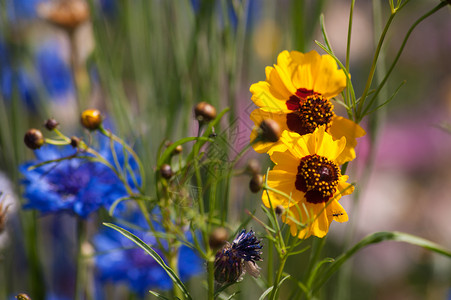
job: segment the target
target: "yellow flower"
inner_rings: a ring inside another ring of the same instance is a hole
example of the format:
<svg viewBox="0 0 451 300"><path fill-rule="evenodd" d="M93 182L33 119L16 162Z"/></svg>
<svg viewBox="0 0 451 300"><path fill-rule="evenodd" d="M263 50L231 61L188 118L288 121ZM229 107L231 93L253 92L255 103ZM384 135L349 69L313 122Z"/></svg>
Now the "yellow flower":
<svg viewBox="0 0 451 300"><path fill-rule="evenodd" d="M291 234L303 239L313 235L321 237L326 235L332 220L343 222L348 221L348 215L338 201L342 195L352 194L354 187L347 182L348 176L342 175L339 166L344 163L351 160L350 156L344 150L347 138L343 137L337 140L333 140L332 136L326 132L324 126L320 126L313 133L301 136L296 133L284 131L280 139L280 143L285 145L284 152L274 151L270 154L271 159L276 165L268 174L267 182L269 189L261 195L265 206L274 208L280 205L286 209L281 219L290 226Z"/></svg>
<svg viewBox="0 0 451 300"><path fill-rule="evenodd" d="M355 157L356 138L363 136L365 132L361 127L350 120L334 115L333 106L330 99L338 95L346 86L346 77L344 71L338 69L335 60L329 55L320 55L315 51L304 53L293 51L283 51L278 55L277 64L272 67L266 67L266 80L251 85L250 90L252 94L252 99L259 108L252 112L250 117L258 127L262 120L270 118L278 122L283 130L288 130L302 135L312 133L317 127L322 125L326 126L326 131L330 133L335 140L345 136L348 143L345 150L350 156ZM274 143L256 143L253 148L260 153L267 152L271 154ZM258 131L254 130L251 135L251 140L255 139Z"/></svg>

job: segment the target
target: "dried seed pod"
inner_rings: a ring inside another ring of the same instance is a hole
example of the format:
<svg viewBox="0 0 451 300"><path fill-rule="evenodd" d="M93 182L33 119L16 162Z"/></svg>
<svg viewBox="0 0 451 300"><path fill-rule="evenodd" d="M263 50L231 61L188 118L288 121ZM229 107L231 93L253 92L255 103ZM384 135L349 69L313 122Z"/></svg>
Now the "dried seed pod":
<svg viewBox="0 0 451 300"><path fill-rule="evenodd" d="M32 149L33 150L39 149L45 142L44 137L41 131L37 129L32 128L27 131L24 137L24 142L28 148Z"/></svg>
<svg viewBox="0 0 451 300"><path fill-rule="evenodd" d="M271 119L265 119L260 123L261 137L263 141L273 142L277 142L279 139L282 132L281 131L280 125L275 121Z"/></svg>
<svg viewBox="0 0 451 300"><path fill-rule="evenodd" d="M218 249L224 245L227 242L228 238L228 231L223 227L217 227L210 235L209 240L209 244L212 249Z"/></svg>
<svg viewBox="0 0 451 300"><path fill-rule="evenodd" d="M263 185L263 176L260 174L254 174L251 179L249 185L251 192L256 193L260 191Z"/></svg>
<svg viewBox="0 0 451 300"><path fill-rule="evenodd" d="M51 118L47 120L44 125L45 126L47 130L51 131L55 129L59 124L55 119Z"/></svg>
<svg viewBox="0 0 451 300"><path fill-rule="evenodd" d="M37 11L38 16L47 21L55 25L63 28L68 30L72 30L85 21L89 18L89 7L85 0L61 0L57 1L49 1L38 4Z"/></svg>
<svg viewBox="0 0 451 300"><path fill-rule="evenodd" d="M173 172L171 166L167 164L163 164L160 169L160 173L162 177L166 179L170 179L173 175Z"/></svg>
<svg viewBox="0 0 451 300"><path fill-rule="evenodd" d="M201 102L196 105L194 109L195 117L199 122L207 123L216 118L216 111L215 107L210 104L206 102Z"/></svg>

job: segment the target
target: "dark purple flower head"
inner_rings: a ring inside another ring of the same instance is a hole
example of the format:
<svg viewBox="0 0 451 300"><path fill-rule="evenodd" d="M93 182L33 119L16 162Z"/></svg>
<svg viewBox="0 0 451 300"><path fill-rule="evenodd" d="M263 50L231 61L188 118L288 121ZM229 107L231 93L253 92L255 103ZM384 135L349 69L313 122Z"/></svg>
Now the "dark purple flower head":
<svg viewBox="0 0 451 300"><path fill-rule="evenodd" d="M244 273L246 271L255 277L259 277L259 268L256 264L256 261L262 261L261 254L263 253L260 251L263 246L261 244L261 240L257 239L253 231L251 229L247 234L244 228L231 244L227 242L216 254L214 266L215 266L215 280L220 284L233 283L238 281Z"/></svg>

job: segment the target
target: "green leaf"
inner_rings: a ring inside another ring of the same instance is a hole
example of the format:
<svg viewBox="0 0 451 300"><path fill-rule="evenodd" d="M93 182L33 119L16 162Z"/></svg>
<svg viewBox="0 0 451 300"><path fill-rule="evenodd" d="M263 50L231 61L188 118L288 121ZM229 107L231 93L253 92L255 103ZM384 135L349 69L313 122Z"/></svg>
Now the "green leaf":
<svg viewBox="0 0 451 300"><path fill-rule="evenodd" d="M106 226L112 228L116 230L136 244L149 254L166 272L177 287L183 292L184 296L188 299L192 299L183 283L178 277L174 271L168 266L166 264L162 258L154 250L133 234L122 228L110 223L102 223Z"/></svg>
<svg viewBox="0 0 451 300"><path fill-rule="evenodd" d="M160 299L166 300L170 300L170 299L156 292L149 290L149 293L155 296Z"/></svg>
<svg viewBox="0 0 451 300"><path fill-rule="evenodd" d="M274 287L275 286L273 286L269 287L260 297L259 300L264 300L266 296L270 294ZM277 289L279 289L282 283L287 279L291 277L291 275L287 275L283 278L282 278L277 286Z"/></svg>
<svg viewBox="0 0 451 300"><path fill-rule="evenodd" d="M186 137L175 142L168 147L163 153L160 158L159 158L157 167L160 168L169 158L172 154L175 149L178 145L181 145L191 141L196 141L213 142L213 140L209 138L205 137Z"/></svg>
<svg viewBox="0 0 451 300"><path fill-rule="evenodd" d="M329 278L349 259L358 251L369 245L379 243L383 241L391 241L404 242L424 248L451 258L451 253L450 251L435 243L420 237L400 232L377 232L364 238L350 249L337 258L335 261L331 263L324 273L318 276L317 284L313 286L313 293L316 293Z"/></svg>

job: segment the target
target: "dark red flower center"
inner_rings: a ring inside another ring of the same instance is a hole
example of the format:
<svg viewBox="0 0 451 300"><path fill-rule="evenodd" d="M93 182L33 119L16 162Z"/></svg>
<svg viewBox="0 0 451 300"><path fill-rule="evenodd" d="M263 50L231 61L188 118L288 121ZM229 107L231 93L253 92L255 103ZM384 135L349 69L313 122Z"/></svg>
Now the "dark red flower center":
<svg viewBox="0 0 451 300"><path fill-rule="evenodd" d="M302 135L314 132L317 127L325 124L327 130L330 126L331 122L334 115L332 103L327 99L323 98L320 94L316 93L311 90L302 89L298 89L295 95L291 96L289 100L286 103L288 109L293 110L292 113L287 114L287 125L289 129Z"/></svg>
<svg viewBox="0 0 451 300"><path fill-rule="evenodd" d="M314 154L302 158L298 168L295 185L297 190L304 192L307 202L316 204L326 202L332 198L336 190L341 173L338 165L326 158L325 157Z"/></svg>

